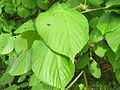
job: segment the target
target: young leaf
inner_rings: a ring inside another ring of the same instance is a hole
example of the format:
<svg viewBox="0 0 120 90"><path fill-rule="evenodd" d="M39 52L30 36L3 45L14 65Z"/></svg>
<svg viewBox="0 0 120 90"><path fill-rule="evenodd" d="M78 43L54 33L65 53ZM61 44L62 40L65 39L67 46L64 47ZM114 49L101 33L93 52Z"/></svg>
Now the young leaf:
<svg viewBox="0 0 120 90"><path fill-rule="evenodd" d="M100 78L101 76L101 71L96 61L93 61L90 66L90 71L92 75L96 78Z"/></svg>
<svg viewBox="0 0 120 90"><path fill-rule="evenodd" d="M33 55L32 62L32 69L35 74L39 79L45 83L46 83L52 86L59 88L64 89L67 84L69 83L72 78L74 74L74 64L72 64L71 60L68 60L70 59L64 56L61 56L51 51L42 41L38 40L39 41L35 41L32 48L32 57Z"/></svg>
<svg viewBox="0 0 120 90"><path fill-rule="evenodd" d="M88 22L86 18L83 15L76 11L68 8L66 6L59 4L55 6L55 7L44 13L39 14L39 15L36 20L36 24L37 30L39 34L43 39L48 46L54 51L60 54L66 55L66 56L70 57L73 62L75 55L80 52L81 49L86 45L89 38L88 35L89 30L88 29Z"/></svg>

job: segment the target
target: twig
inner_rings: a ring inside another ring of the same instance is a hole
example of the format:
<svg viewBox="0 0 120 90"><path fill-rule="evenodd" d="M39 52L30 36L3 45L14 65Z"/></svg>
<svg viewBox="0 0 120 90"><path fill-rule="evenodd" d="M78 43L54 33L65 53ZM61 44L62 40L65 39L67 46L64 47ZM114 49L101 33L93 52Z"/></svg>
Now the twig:
<svg viewBox="0 0 120 90"><path fill-rule="evenodd" d="M79 75L73 80L74 81L70 83L66 89L67 90L73 86L75 82L79 79L84 72L83 70L80 74L79 72Z"/></svg>
<svg viewBox="0 0 120 90"><path fill-rule="evenodd" d="M105 7L101 8L97 8L93 9L88 9L84 11L80 12L81 13L85 13L95 11L99 10L103 10L107 8Z"/></svg>
<svg viewBox="0 0 120 90"><path fill-rule="evenodd" d="M88 83L86 76L86 73L84 71L84 77L86 88L86 90L89 90Z"/></svg>

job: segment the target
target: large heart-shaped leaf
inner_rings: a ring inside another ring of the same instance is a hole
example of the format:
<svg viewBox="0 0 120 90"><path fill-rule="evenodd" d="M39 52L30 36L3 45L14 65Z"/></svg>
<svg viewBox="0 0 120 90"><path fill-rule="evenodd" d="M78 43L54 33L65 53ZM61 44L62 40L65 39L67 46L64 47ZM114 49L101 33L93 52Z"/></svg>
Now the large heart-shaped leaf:
<svg viewBox="0 0 120 90"><path fill-rule="evenodd" d="M14 44L15 38L13 36L12 38L10 34L1 34L0 37L0 54L7 54L11 52L14 48Z"/></svg>
<svg viewBox="0 0 120 90"><path fill-rule="evenodd" d="M33 45L32 52L33 59L32 60L32 69L36 76L45 83L46 83L52 86L59 88L65 88L65 86L69 83L72 78L74 74L74 64L72 64L71 60L70 60L66 57L65 56L61 56L51 51L42 41L38 40L39 41L35 41Z"/></svg>
<svg viewBox="0 0 120 90"><path fill-rule="evenodd" d="M73 61L75 56L83 47L84 47L88 40L88 24L87 20L83 15L76 11L68 8L66 6L59 4L55 6L55 7L44 13L42 13L38 16L36 20L36 24L37 30L39 34L43 39L48 46L54 51L64 55L69 56Z"/></svg>

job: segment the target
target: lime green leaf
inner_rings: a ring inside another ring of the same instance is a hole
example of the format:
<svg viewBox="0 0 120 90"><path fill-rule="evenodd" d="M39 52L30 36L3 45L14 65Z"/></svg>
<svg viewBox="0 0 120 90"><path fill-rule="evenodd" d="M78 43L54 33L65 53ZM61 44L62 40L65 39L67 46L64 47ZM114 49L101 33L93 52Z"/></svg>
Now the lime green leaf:
<svg viewBox="0 0 120 90"><path fill-rule="evenodd" d="M107 13L105 14L101 17L99 22L97 26L97 27L102 33L103 34L107 33L108 32L113 31L120 26L120 16L116 14L112 13Z"/></svg>
<svg viewBox="0 0 120 90"><path fill-rule="evenodd" d="M60 90L56 88L55 88L43 83L41 83L37 85L33 87L32 86L32 90Z"/></svg>
<svg viewBox="0 0 120 90"><path fill-rule="evenodd" d="M119 6L120 4L120 0L108 0L106 3L106 7L117 6Z"/></svg>
<svg viewBox="0 0 120 90"><path fill-rule="evenodd" d="M40 83L41 80L38 79L35 75L36 74L33 74L30 79L29 84L29 86L35 86Z"/></svg>
<svg viewBox="0 0 120 90"><path fill-rule="evenodd" d="M52 86L59 88L64 89L67 84L69 83L72 78L74 74L74 64L72 64L71 60L70 60L66 57L65 56L61 56L51 51L43 42L39 40L40 41L35 41L33 45L32 52L33 57L32 60L33 60L32 63L33 61L32 69L36 76L45 83L46 83Z"/></svg>
<svg viewBox="0 0 120 90"><path fill-rule="evenodd" d="M103 43L99 42L96 44L95 45L93 48L96 54L97 55L101 57L104 57L106 52L107 52L107 45L106 47Z"/></svg>
<svg viewBox="0 0 120 90"><path fill-rule="evenodd" d="M45 42L52 50L64 55L65 55L71 58L71 60L74 60L75 55L80 52L81 49L87 44L88 38L88 24L87 20L83 15L76 11L63 6L64 5L59 4L57 6L44 13L42 13L38 16L36 20L36 24L37 30L39 34L43 39Z"/></svg>
<svg viewBox="0 0 120 90"><path fill-rule="evenodd" d="M10 73L5 72L0 78L0 85L10 84L13 80L15 78L9 74Z"/></svg>
<svg viewBox="0 0 120 90"><path fill-rule="evenodd" d="M16 7L13 5L15 4L7 3L5 7L5 12L9 13L10 14L14 14L16 11Z"/></svg>
<svg viewBox="0 0 120 90"><path fill-rule="evenodd" d="M90 59L88 55L89 54L86 54L81 57L76 65L76 68L79 69L83 68L88 64Z"/></svg>
<svg viewBox="0 0 120 90"><path fill-rule="evenodd" d="M109 45L113 51L117 54L117 59L120 55L119 56L120 50L120 28L117 28L117 29L110 33L106 34L106 39Z"/></svg>
<svg viewBox="0 0 120 90"><path fill-rule="evenodd" d="M36 2L38 6L39 7L43 9L47 9L48 8L50 4L49 5L49 0L36 0Z"/></svg>
<svg viewBox="0 0 120 90"><path fill-rule="evenodd" d="M34 9L36 5L35 0L22 0L22 5L27 8L30 9Z"/></svg>
<svg viewBox="0 0 120 90"><path fill-rule="evenodd" d="M31 49L29 49L23 52L23 53L19 55L13 63L9 72L11 75L16 76L14 75L19 75L27 73L31 68Z"/></svg>
<svg viewBox="0 0 120 90"><path fill-rule="evenodd" d="M15 50L17 54L21 53L22 51L27 49L27 40L24 39L18 36L15 40Z"/></svg>
<svg viewBox="0 0 120 90"><path fill-rule="evenodd" d="M14 37L10 37L12 36L8 34L1 34L0 37L0 54L7 54L11 52L12 52L12 51L14 48L14 44L15 38Z"/></svg>
<svg viewBox="0 0 120 90"><path fill-rule="evenodd" d="M101 71L96 61L93 61L90 65L90 73L96 78L100 78L101 76Z"/></svg>
<svg viewBox="0 0 120 90"><path fill-rule="evenodd" d="M26 22L19 27L14 33L18 34L16 33L22 33L27 31L36 30L35 25L33 21L34 20L30 20Z"/></svg>
<svg viewBox="0 0 120 90"><path fill-rule="evenodd" d="M24 6L20 5L17 9L17 14L21 17L27 18L30 14L30 11L26 8Z"/></svg>

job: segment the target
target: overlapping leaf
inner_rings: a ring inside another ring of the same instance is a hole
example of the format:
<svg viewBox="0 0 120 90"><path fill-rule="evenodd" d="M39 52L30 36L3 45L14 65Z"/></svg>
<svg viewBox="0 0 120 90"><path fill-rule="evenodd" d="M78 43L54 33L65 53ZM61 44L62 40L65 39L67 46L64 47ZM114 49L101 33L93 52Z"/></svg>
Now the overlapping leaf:
<svg viewBox="0 0 120 90"><path fill-rule="evenodd" d="M70 61L67 57L61 56L51 51L42 41L38 40L39 41L35 41L33 45L32 52L33 53L32 56L33 56L32 59L32 69L35 74L39 79L45 83L46 83L52 86L59 88L64 89L67 84L69 83L72 78L74 74L74 66L71 61L71 59Z"/></svg>
<svg viewBox="0 0 120 90"><path fill-rule="evenodd" d="M31 56L32 58L31 53L31 49L29 49L25 51L17 57L13 63L9 72L10 74L14 76L23 74L28 72L31 68Z"/></svg>

